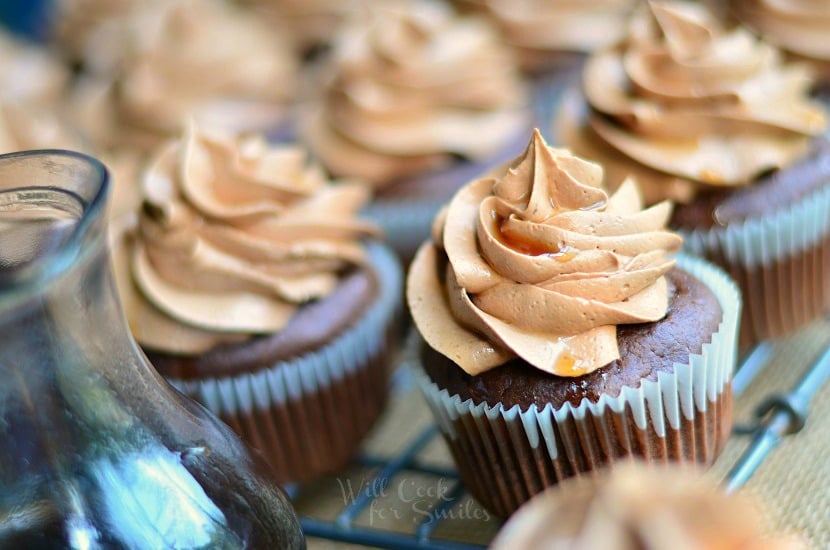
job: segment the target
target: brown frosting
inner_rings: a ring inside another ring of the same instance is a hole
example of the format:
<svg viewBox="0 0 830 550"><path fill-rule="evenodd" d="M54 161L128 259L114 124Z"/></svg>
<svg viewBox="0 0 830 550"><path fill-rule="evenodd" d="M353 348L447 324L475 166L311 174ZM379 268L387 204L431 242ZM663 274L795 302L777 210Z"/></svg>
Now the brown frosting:
<svg viewBox="0 0 830 550"><path fill-rule="evenodd" d="M680 248L681 237L663 230L671 213L671 205L664 202L645 210L635 184L627 180L610 199L601 186L603 169L562 150L550 149L536 130L524 154L515 160L503 176L478 178L460 190L435 222L433 241L423 244L410 268L407 296L413 318L426 343L474 376L518 356L537 368L563 377L587 374L619 358L615 325L659 320L666 314L668 295L665 274L675 263L665 255Z"/></svg>
<svg viewBox="0 0 830 550"><path fill-rule="evenodd" d="M592 477L571 478L537 496L519 510L501 530L491 546L493 550L544 548L571 548L619 550L647 549L652 550L697 549L745 550L797 550L807 548L802 540L792 536L765 536L764 513L747 495L725 495L709 480L691 470L678 467L650 466L637 463L625 463Z"/></svg>
<svg viewBox="0 0 830 550"><path fill-rule="evenodd" d="M96 96L97 110L105 109L107 99L114 113L115 124L110 130L118 139L121 133L142 132L147 135L129 145L154 146L167 137L176 135L191 117L201 124L236 132L270 130L284 119L295 81L296 61L285 48L280 36L253 14L219 0L168 0L133 11L116 26L117 32L101 35L95 49L121 50L106 64L111 66L106 70L98 69L98 84L90 88Z"/></svg>
<svg viewBox="0 0 830 550"><path fill-rule="evenodd" d="M625 46L596 54L589 59L583 75L584 94L592 110L587 119L593 136L625 159L624 172L633 174L644 186L648 202L667 197L686 203L702 185L726 187L746 185L764 172L790 164L804 155L812 138L823 133L827 121L822 107L807 97L811 83L808 70L804 65L782 63L781 54L773 47L757 40L746 29L725 30L700 4L651 1L650 10L634 20ZM575 145L578 152L589 155L593 153Z"/></svg>
<svg viewBox="0 0 830 550"><path fill-rule="evenodd" d="M34 45L27 44L16 39L6 32L0 31L0 102L18 102L34 105L52 106L60 100L69 80L69 71L53 56L48 51Z"/></svg>
<svg viewBox="0 0 830 550"><path fill-rule="evenodd" d="M733 7L738 16L750 26L761 33L766 40L786 50L812 59L830 63L830 41L827 36L830 32L830 4L824 0L732 0Z"/></svg>
<svg viewBox="0 0 830 550"><path fill-rule="evenodd" d="M316 153L334 174L360 177L376 186L383 186L395 179L445 165L456 156L477 160L487 158L509 143L527 123L527 95L509 51L497 40L495 31L482 20L454 15L448 7L437 3L409 3L381 9L347 27L335 42L330 79L325 88L321 104L310 115L306 127L306 138Z"/></svg>
<svg viewBox="0 0 830 550"><path fill-rule="evenodd" d="M330 294L347 268L364 263L364 249L359 239L376 233L372 226L355 218L355 214L369 198L368 187L354 183L329 184L318 166L308 164L305 152L296 146L270 147L261 137L239 138L210 134L191 126L180 139L170 142L158 151L143 178L144 201L137 231L122 252L121 291L133 332L140 344L151 349L176 354L199 354L221 343L235 342L257 334L277 332L286 325L301 304Z"/></svg>
<svg viewBox="0 0 830 550"><path fill-rule="evenodd" d="M506 41L516 49L523 67L532 67L545 63L545 53L549 56L564 52L574 52L587 53L614 45L624 37L626 21L637 4L637 0L594 0L582 1L576 0L552 2L548 0L482 0L502 32Z"/></svg>

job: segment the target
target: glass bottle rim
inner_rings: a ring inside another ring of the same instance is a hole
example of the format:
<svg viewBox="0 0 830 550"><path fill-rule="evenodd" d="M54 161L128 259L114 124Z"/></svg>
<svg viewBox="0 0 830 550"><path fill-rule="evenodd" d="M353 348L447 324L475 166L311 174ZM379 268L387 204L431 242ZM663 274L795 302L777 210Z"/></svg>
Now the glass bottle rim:
<svg viewBox="0 0 830 550"><path fill-rule="evenodd" d="M102 162L87 154L75 151L62 149L37 149L0 154L0 164L10 161L25 159L33 160L54 157L73 159L85 165L90 169L90 181L92 191L86 199L75 194L81 203L82 211L68 234L59 246L19 269L13 269L6 272L0 271L0 306L8 299L21 298L33 292L42 293L51 281L69 269L77 261L82 258L85 248L91 248L87 238L99 217L103 216L110 185L111 185L109 172ZM35 184L29 188L45 187ZM8 191L21 188L11 187ZM99 236L103 238L105 231Z"/></svg>

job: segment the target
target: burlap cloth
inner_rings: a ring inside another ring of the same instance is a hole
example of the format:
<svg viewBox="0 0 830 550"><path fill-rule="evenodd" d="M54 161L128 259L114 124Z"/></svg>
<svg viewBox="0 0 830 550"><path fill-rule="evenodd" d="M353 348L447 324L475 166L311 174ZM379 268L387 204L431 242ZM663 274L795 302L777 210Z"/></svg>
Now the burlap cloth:
<svg viewBox="0 0 830 550"><path fill-rule="evenodd" d="M811 401L807 425L801 432L786 437L764 462L743 489L756 495L768 509L770 530L799 533L815 549L830 549L830 383L825 383ZM775 346L774 357L736 403L735 423L748 424L753 423L755 407L769 394L791 390L823 349L830 345L830 320L822 320ZM450 479L404 472L383 489L376 488L377 500L357 518L356 524L410 534L436 499L446 498ZM417 390L404 379L392 396L390 406L365 445L367 453L389 456L398 453L431 423L430 413ZM304 487L296 503L298 514L332 520L364 483L373 470L356 466L340 474ZM499 529L500 523L466 496L440 525L433 537L486 545ZM722 480L751 440L749 436L734 436L709 474ZM446 467L452 464L448 452L439 436L419 456L423 462ZM359 547L320 539L309 539L309 549L355 548Z"/></svg>

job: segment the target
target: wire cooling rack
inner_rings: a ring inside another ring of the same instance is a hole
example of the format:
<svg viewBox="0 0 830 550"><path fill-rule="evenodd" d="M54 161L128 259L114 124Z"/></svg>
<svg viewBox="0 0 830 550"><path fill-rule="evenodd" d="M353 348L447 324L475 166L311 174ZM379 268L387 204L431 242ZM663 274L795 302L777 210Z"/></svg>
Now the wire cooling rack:
<svg viewBox="0 0 830 550"><path fill-rule="evenodd" d="M435 536L436 529L466 494L457 472L452 468L435 467L425 463L420 458L421 453L440 435L435 425L431 425L414 436L400 453L394 456L360 455L355 465L373 470L373 475L362 484L359 492L345 504L333 520L323 520L309 516L301 516L300 521L306 536L381 548L449 550L469 550L486 548L484 546L449 540ZM725 492L732 492L745 484L770 453L788 435L800 431L806 423L808 405L813 395L830 376L830 347L817 356L793 389L789 392L775 393L766 398L756 412L755 421L750 425L737 425L733 430L733 437L750 438L749 443L724 480ZM412 474L446 480L448 489L435 499L428 513L421 517L411 532L403 533L357 524L357 520L387 488L395 477L403 474ZM763 342L742 359L733 381L734 397L739 397L770 361L773 354L773 344ZM393 380L393 391L402 391L401 387L411 387L411 373L404 367L398 370ZM301 486L288 486L287 491L293 500L303 491Z"/></svg>

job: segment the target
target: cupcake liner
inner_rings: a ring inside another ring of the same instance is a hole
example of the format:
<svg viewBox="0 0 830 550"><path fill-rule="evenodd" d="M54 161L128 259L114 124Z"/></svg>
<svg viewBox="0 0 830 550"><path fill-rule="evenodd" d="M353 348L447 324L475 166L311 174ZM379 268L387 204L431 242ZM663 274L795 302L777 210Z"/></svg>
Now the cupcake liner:
<svg viewBox="0 0 830 550"><path fill-rule="evenodd" d="M347 463L383 408L388 390L389 366L396 352L399 332L402 274L397 259L388 248L372 242L367 246L369 261L376 270L379 287L377 299L353 325L319 349L256 371L233 376L195 380L170 380L180 391L200 402L227 423L253 447L260 451L279 482L303 481L338 470Z"/></svg>
<svg viewBox="0 0 830 550"><path fill-rule="evenodd" d="M411 260L420 244L429 239L432 222L439 211L451 198L460 187L472 180L511 161L522 152L530 136L530 127L526 128L497 153L490 158L479 162L460 161L449 167L406 179L402 184L422 189L420 193L404 194L381 193L363 210L363 216L379 225L384 232L385 239L395 250L405 264Z"/></svg>
<svg viewBox="0 0 830 550"><path fill-rule="evenodd" d="M496 514L505 517L536 493L564 478L591 471L614 460L637 458L650 462L687 461L711 463L725 443L731 422L731 377L736 359L736 340L740 307L740 295L734 283L716 267L696 258L681 255L677 261L681 268L698 278L714 292L724 313L717 331L699 354L691 355L687 364L675 363L673 373L659 372L656 381L644 380L639 387L624 387L618 397L603 394L596 403L585 399L577 406L567 403L558 409L549 404L541 408L533 405L522 411L518 405L508 408L501 404L473 403L438 387L420 368L416 369L421 388L454 457L465 485L482 504ZM409 360L417 362L418 337L408 347Z"/></svg>
<svg viewBox="0 0 830 550"><path fill-rule="evenodd" d="M686 250L711 260L726 269L738 283L744 294L744 307L740 340L741 346L745 347L765 339L782 336L818 317L830 307L830 185L826 185L795 202L762 217L754 217L722 227L683 233Z"/></svg>

